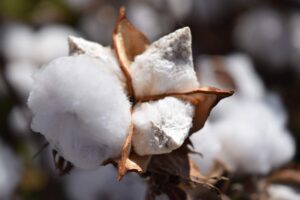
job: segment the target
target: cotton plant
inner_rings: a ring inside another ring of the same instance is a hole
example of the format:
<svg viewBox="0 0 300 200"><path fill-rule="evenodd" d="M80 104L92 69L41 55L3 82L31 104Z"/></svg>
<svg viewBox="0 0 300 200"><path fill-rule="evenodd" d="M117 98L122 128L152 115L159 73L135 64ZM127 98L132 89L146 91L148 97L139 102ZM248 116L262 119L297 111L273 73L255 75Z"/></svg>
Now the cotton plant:
<svg viewBox="0 0 300 200"><path fill-rule="evenodd" d="M28 104L33 114L32 129L44 135L54 150L55 164L61 174L67 173L73 166L85 169L96 169L105 164L114 164L118 170L118 179L122 178L127 172L134 171L150 178L148 198L153 197L163 192L171 198L174 193L184 193L178 182L173 183L171 179L165 183L158 182L163 176L178 177L184 185L191 187L191 182L206 184L198 181L202 178L194 163L188 156L189 135L202 128L212 108L223 98L232 95L232 91L199 85L193 66L190 29L185 27L167 35L150 44L146 36L134 27L126 18L123 7L113 33L113 49L81 38L69 36L70 56L58 58L43 66L41 70L34 75L35 83L28 100ZM151 187L153 183L159 185L159 189ZM211 186L205 186L217 193Z"/></svg>
<svg viewBox="0 0 300 200"><path fill-rule="evenodd" d="M198 141L211 141L213 145L209 148L216 147L212 157L209 153L210 162L217 160L223 163L227 169L236 173L257 174L266 174L290 161L295 153L295 144L289 132L286 127L287 119L285 112L277 95L268 93L264 87L263 83L256 74L253 68L251 61L247 56L240 54L235 54L225 57L202 57L199 61L199 77L202 81L209 78L212 85L218 85L224 88L235 88L236 94L231 98L222 102L222 109L215 109L212 113L209 123L209 127L202 129L213 134L212 140L205 140L207 133L200 131L192 136L191 140L195 142L195 148L200 151L206 145L200 145ZM204 148L204 152L209 151ZM200 165L200 169L205 167Z"/></svg>

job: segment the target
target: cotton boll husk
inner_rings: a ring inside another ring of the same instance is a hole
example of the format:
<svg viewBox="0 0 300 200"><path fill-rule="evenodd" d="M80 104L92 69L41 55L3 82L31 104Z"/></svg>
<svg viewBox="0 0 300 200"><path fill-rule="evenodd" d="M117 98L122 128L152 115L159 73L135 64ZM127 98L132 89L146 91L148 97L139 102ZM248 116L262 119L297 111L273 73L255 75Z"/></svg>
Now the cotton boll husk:
<svg viewBox="0 0 300 200"><path fill-rule="evenodd" d="M19 60L31 60L33 56L32 53L32 48L34 45L34 34L30 27L24 25L18 24L14 24L9 26L5 27L5 30L1 39L3 44L2 49L4 54L8 60L12 61Z"/></svg>
<svg viewBox="0 0 300 200"><path fill-rule="evenodd" d="M247 173L266 174L272 169L277 167L289 161L293 156L295 152L295 145L293 140L284 126L281 118L276 115L268 105L263 102L253 101L246 101L242 99L234 98L236 99L231 98L231 103L223 104L224 112L228 112L228 114L224 114L222 118L214 122L214 132L220 140L222 151L218 158L231 168L231 170L243 173ZM229 109L229 104L231 104Z"/></svg>
<svg viewBox="0 0 300 200"><path fill-rule="evenodd" d="M8 63L8 64L5 69L5 75L7 79L12 86L24 100L28 98L31 88L32 90L33 84L33 77L32 79L33 74L37 71L38 67L36 65L29 61L15 61Z"/></svg>
<svg viewBox="0 0 300 200"><path fill-rule="evenodd" d="M138 97L152 95L156 95L171 92L186 92L195 89L199 86L193 66L191 44L191 35L189 27L185 27L159 39L159 40L151 44L143 54L136 56L131 66L132 79L135 92Z"/></svg>
<svg viewBox="0 0 300 200"><path fill-rule="evenodd" d="M106 166L96 171L75 171L69 175L66 179L66 184L67 194L70 199L75 200L80 200L84 199L89 200L108 199L113 200L125 199L136 200L144 199L146 194L147 187L145 182L136 174L132 173L126 175L122 181L117 181L116 177L117 171L111 166Z"/></svg>
<svg viewBox="0 0 300 200"><path fill-rule="evenodd" d="M109 70L118 77L125 87L126 83L126 81L123 72L122 72L117 60L113 51L110 47L104 47L101 45L97 43L89 41L86 40L78 37L70 36L68 40L69 40L70 54L73 55L78 55L85 54L95 58L100 59L104 62L106 62Z"/></svg>
<svg viewBox="0 0 300 200"><path fill-rule="evenodd" d="M16 156L13 153L9 148L0 141L0 199L7 200L12 199L12 195L16 189L21 177L21 171L22 171L20 163Z"/></svg>
<svg viewBox="0 0 300 200"><path fill-rule="evenodd" d="M203 174L208 174L213 167L217 157L220 153L220 151L222 151L220 143L217 136L213 129L213 127L209 121L207 121L205 125L202 129L195 133L190 137L190 139L193 145L195 151L201 154L203 156L201 156L197 154L190 154L190 156L195 162L198 167Z"/></svg>
<svg viewBox="0 0 300 200"><path fill-rule="evenodd" d="M135 132L133 136L133 145L135 152L141 155L147 155L169 153L174 150L180 147L188 136L189 130L192 125L192 120L194 112L194 108L191 104L175 98L173 97L168 97L157 101L153 101L136 105L134 110L133 117L135 128Z"/></svg>
<svg viewBox="0 0 300 200"><path fill-rule="evenodd" d="M295 188L292 186L280 184L271 184L268 188L267 190L269 195L272 200L299 200L300 198L300 190Z"/></svg>
<svg viewBox="0 0 300 200"><path fill-rule="evenodd" d="M61 25L52 25L50 26L46 26L37 33L36 34L35 42L35 46L33 49L34 55L34 59L37 63L42 64L46 63L50 61L55 58L68 55L68 44L67 39L69 35L78 35L74 30L69 27Z"/></svg>
<svg viewBox="0 0 300 200"><path fill-rule="evenodd" d="M47 139L62 156L77 166L83 168L97 168L105 159L112 158L120 155L122 145L127 135L130 123L130 104L117 78L107 68L107 64L101 60L84 55L79 56L63 57L55 60L43 67L43 69L36 74L34 87L29 98L28 104L33 113L32 129L43 134Z"/></svg>

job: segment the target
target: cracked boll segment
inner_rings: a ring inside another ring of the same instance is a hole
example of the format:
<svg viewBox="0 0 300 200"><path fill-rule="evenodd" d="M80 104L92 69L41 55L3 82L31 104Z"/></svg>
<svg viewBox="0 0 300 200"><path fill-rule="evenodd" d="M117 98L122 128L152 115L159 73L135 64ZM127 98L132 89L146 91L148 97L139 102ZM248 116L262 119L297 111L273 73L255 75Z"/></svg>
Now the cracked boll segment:
<svg viewBox="0 0 300 200"><path fill-rule="evenodd" d="M130 124L131 113L130 112L131 106L117 78L107 68L107 63L99 59L92 58L86 55L78 55L56 59L44 67L36 74L34 87L30 95L28 103L29 107L33 113L33 120L31 126L34 131L39 132L45 136L50 143L64 158L80 168L89 169L94 169L99 167L104 160L120 156L122 145L127 135Z"/></svg>
<svg viewBox="0 0 300 200"><path fill-rule="evenodd" d="M109 46L105 47L97 43L91 41L85 40L85 39L73 36L69 36L68 38L69 48L69 54L74 56L83 54L88 55L94 58L99 59L107 63L106 67L114 73L122 83L122 85L125 89L126 82L125 77L119 66L119 65L113 50Z"/></svg>
<svg viewBox="0 0 300 200"><path fill-rule="evenodd" d="M136 105L133 115L133 119L135 127L135 132L133 136L133 145L135 152L141 155L161 154L165 153L169 153L174 150L178 148L183 144L184 140L188 137L189 131L192 125L192 120L194 112L194 106L191 104L178 99L173 97L167 97L163 99L158 101L153 101Z"/></svg>
<svg viewBox="0 0 300 200"><path fill-rule="evenodd" d="M191 34L189 28L185 27L159 39L159 40L150 45L144 53L135 57L135 59L131 66L132 79L135 92L138 97L174 92L185 92L196 89L199 86L193 65L191 45Z"/></svg>

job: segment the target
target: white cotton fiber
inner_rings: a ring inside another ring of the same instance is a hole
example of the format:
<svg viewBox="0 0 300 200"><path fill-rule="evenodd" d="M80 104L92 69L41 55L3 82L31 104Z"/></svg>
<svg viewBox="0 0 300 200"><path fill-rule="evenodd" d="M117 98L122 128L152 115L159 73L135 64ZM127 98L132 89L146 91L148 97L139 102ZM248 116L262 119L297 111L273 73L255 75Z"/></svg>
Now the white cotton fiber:
<svg viewBox="0 0 300 200"><path fill-rule="evenodd" d="M272 169L277 167L289 161L293 156L295 152L295 144L285 127L285 123L268 105L263 102L255 101L246 101L242 99L236 99L232 98L231 103L223 104L224 112L229 112L223 115L223 117L213 123L214 132L219 139L221 144L222 151L218 158L233 170L242 173L247 173L266 174Z"/></svg>
<svg viewBox="0 0 300 200"><path fill-rule="evenodd" d="M169 92L184 92L195 89L199 86L193 66L191 44L191 35L189 27L185 27L159 39L159 40L150 45L148 49L143 54L136 56L134 61L131 66L133 84L135 92L138 97L144 96L161 94Z"/></svg>
<svg viewBox="0 0 300 200"><path fill-rule="evenodd" d="M5 75L7 79L12 86L24 100L28 98L30 90L32 89L33 85L33 73L37 71L38 70L38 66L30 62L26 61L13 61L15 62L9 62L5 69Z"/></svg>
<svg viewBox="0 0 300 200"><path fill-rule="evenodd" d="M268 194L272 200L299 200L300 198L300 190L295 187L291 186L292 185L275 184L271 184L267 189Z"/></svg>
<svg viewBox="0 0 300 200"><path fill-rule="evenodd" d="M107 69L108 69L114 73L125 86L126 82L123 72L122 72L117 60L113 51L110 47L104 47L101 45L97 43L86 40L78 37L71 36L70 35L68 39L69 43L69 50L71 55L78 55L85 54L90 56L94 58L101 59L102 61L107 63Z"/></svg>
<svg viewBox="0 0 300 200"><path fill-rule="evenodd" d="M193 145L195 151L201 154L201 156L197 154L190 154L191 158L193 159L200 170L202 174L208 174L214 165L216 160L217 155L219 155L222 150L221 147L219 139L218 141L217 133L215 133L213 127L209 121L207 121L202 129L195 133L190 137L190 139Z"/></svg>
<svg viewBox="0 0 300 200"><path fill-rule="evenodd" d="M146 182L136 174L134 173L127 174L121 182L116 179L117 173L116 169L112 166L109 165L95 171L80 171L78 170L66 177L66 181L65 183L68 197L73 200L97 200L101 199L118 200L122 199L127 200L140 200L145 198L147 187Z"/></svg>
<svg viewBox="0 0 300 200"><path fill-rule="evenodd" d="M135 128L135 132L133 138L133 145L135 152L141 155L161 154L165 153L169 153L174 150L181 146L188 135L190 129L192 125L192 120L194 112L194 108L191 104L175 98L173 97L167 97L161 100L138 104L134 110L133 117Z"/></svg>
<svg viewBox="0 0 300 200"><path fill-rule="evenodd" d="M17 158L9 148L0 141L0 199L3 200L7 200L12 199L12 196L16 189L19 182L21 178L21 168L19 160Z"/></svg>
<svg viewBox="0 0 300 200"><path fill-rule="evenodd" d="M130 104L117 78L107 70L107 63L84 55L80 56L63 57L55 60L45 66L35 75L35 84L29 98L28 104L33 113L32 129L43 134L65 159L82 168L98 168L104 160L113 157L119 156L121 151L121 147L127 135L130 122Z"/></svg>

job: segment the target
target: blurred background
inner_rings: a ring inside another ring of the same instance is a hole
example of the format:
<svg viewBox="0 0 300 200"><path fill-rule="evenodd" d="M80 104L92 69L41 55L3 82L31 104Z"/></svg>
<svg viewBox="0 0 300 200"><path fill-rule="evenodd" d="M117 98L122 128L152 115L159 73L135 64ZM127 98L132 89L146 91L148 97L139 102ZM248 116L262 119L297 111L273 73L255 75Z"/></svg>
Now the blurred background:
<svg viewBox="0 0 300 200"><path fill-rule="evenodd" d="M88 200L99 199L143 199L143 194L146 190L143 182L134 175L129 175L122 183L116 183L114 170L110 166L98 172L83 172L78 170L65 177L59 177L55 171L50 149L43 150L38 157L33 158L46 141L41 135L31 132L30 127L31 115L26 106L26 100L33 83L32 75L40 67L54 58L68 54L67 35L74 35L106 45L110 45L112 40L112 33L118 14L118 10L121 5L126 5L128 19L153 41L164 35L184 26L189 26L192 32L193 42L193 52L195 67L205 59L211 60L212 56L221 55L220 59L225 61L228 56L237 53L250 62L255 74L262 82L267 91L278 95L281 109L278 115L282 114L282 109L287 117L287 128L294 137L298 148L300 139L300 0L267 0L263 1L251 0L122 0L0 0L0 133L0 199L72 199L84 199ZM293 161L299 161L299 147Z"/></svg>

